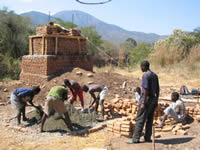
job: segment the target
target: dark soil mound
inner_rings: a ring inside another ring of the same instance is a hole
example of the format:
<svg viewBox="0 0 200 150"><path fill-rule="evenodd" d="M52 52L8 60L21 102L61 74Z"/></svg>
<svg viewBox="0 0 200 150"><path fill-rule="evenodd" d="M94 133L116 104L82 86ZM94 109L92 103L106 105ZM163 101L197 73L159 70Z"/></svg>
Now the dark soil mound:
<svg viewBox="0 0 200 150"><path fill-rule="evenodd" d="M110 72L92 73L79 68L74 68L71 72L67 72L47 82L39 83L38 84L41 88L41 92L37 95L34 98L33 103L43 104L43 106L45 102L45 98L52 87L58 85L63 85L63 83L64 79L68 79L71 81L76 81L80 83L80 86L84 84L88 85L89 84L87 83L92 81L97 84L102 84L107 86L109 90L106 100L109 100L115 97L116 93L117 94L124 98L131 98L134 96L133 91L132 89L140 85L140 83L139 79L133 78L134 77L123 76L119 74ZM22 83L18 81L17 80L15 85L15 83L3 85L0 86L0 94L1 92L0 98L0 102L4 102L4 103L9 101L9 97L12 91L16 89L17 88L29 88L33 85L31 85L27 83ZM89 94L88 93L84 93L84 100L86 105L90 102L91 98ZM121 87L124 81L128 82L127 83L127 87L126 89L122 89ZM8 92L3 92L4 87L8 89ZM76 72L80 72L83 74L81 75L77 75ZM88 77L88 73L93 75L93 77Z"/></svg>

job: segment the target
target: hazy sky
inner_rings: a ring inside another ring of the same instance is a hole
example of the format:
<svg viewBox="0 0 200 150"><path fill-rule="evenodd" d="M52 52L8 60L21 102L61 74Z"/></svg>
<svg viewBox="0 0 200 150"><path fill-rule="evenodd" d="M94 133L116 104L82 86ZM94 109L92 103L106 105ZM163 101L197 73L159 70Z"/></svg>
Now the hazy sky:
<svg viewBox="0 0 200 150"><path fill-rule="evenodd" d="M13 10L19 14L24 12L33 11L37 11L42 12L48 14L49 10L53 14L60 11L65 10L78 10L86 12L103 21L110 24L114 24L119 26L127 30L134 31L140 31L148 33L155 33L163 35L172 33L173 29L181 29L187 31L191 31L196 27L200 26L200 0L113 0L109 3L102 5L85 5L77 3L75 0L0 0L0 9L7 6L9 10ZM93 1L99 1L97 0L81 0L86 2Z"/></svg>

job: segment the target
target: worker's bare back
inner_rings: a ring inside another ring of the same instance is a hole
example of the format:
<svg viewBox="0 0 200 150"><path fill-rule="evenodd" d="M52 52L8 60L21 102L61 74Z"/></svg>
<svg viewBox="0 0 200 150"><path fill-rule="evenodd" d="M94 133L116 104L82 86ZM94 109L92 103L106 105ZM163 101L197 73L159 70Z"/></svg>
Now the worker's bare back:
<svg viewBox="0 0 200 150"><path fill-rule="evenodd" d="M101 92L105 86L100 84L91 84L89 87L89 91L90 93L93 92Z"/></svg>

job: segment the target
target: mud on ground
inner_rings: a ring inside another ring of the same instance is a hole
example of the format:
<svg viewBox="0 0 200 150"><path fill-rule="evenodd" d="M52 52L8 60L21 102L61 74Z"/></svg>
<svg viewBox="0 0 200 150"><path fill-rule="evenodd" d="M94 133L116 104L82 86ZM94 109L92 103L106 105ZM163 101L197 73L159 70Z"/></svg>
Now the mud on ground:
<svg viewBox="0 0 200 150"><path fill-rule="evenodd" d="M74 131L75 131L92 128L93 127L98 124L96 118L100 116L95 113L96 112L84 113L74 107L70 104L66 104L66 109L68 113L73 124ZM66 125L64 121L64 115L60 115L54 111L53 111L49 117L47 119L44 125L44 131L53 132L60 132L65 133L69 130ZM38 130L40 127L41 116L39 112L38 111L33 109L32 111L26 114L26 115L30 120L26 122L23 122L23 124L27 127L29 127L34 130ZM14 118L10 121L9 125L11 126L16 125L17 120L18 119Z"/></svg>

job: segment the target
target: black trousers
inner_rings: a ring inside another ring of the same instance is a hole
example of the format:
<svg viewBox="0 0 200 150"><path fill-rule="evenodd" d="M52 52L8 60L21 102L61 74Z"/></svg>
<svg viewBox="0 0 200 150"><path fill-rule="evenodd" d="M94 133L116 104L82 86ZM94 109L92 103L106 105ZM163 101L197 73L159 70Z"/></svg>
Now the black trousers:
<svg viewBox="0 0 200 150"><path fill-rule="evenodd" d="M157 106L157 101L155 97L151 98L147 98L147 104L146 102L145 107L143 111L141 111L140 106L139 104L139 108L137 114L136 120L136 124L133 137L133 140L139 140L142 134L142 131L144 127L145 122L146 124L145 133L144 138L148 140L151 139L152 132L153 118L155 109Z"/></svg>

